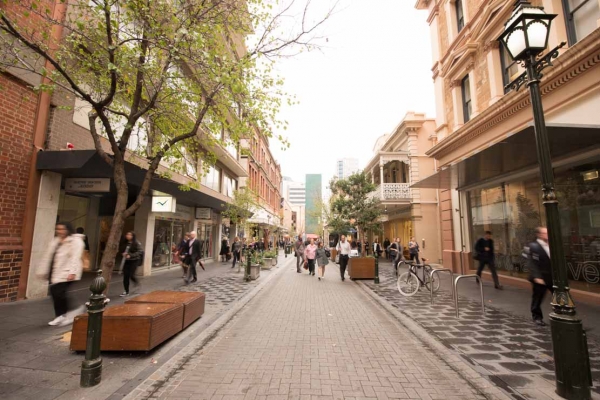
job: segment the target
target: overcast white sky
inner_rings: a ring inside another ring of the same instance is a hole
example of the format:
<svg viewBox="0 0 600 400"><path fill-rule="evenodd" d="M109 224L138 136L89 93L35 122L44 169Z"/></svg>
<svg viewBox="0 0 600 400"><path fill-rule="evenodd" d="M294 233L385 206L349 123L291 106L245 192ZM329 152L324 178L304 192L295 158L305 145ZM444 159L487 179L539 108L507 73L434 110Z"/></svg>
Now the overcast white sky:
<svg viewBox="0 0 600 400"><path fill-rule="evenodd" d="M275 138L271 142L271 149L282 168L282 175L303 182L305 173L323 173L324 184L333 176L336 158L358 157L360 168L364 167L373 155L373 147L377 138L393 129L408 111L425 112L433 118L435 108L431 67L431 46L426 12L414 9L415 0L341 0L336 13L326 24L324 31L328 41L321 50L303 54L278 63L278 71L285 78L285 91L296 94L300 104L282 108L281 117L289 122L288 131L280 132L290 140L292 146L283 152ZM325 0L317 0L312 3L321 3Z"/></svg>

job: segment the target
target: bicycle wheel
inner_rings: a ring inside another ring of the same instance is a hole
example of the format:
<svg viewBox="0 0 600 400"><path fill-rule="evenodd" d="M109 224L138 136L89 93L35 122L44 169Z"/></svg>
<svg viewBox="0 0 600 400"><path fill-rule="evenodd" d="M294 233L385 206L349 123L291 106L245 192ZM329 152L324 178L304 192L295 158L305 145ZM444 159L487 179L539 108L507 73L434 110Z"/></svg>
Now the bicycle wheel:
<svg viewBox="0 0 600 400"><path fill-rule="evenodd" d="M431 286L429 285L433 284L433 291L436 292L439 290L440 286L440 277L437 271L432 274L430 279L429 274L426 275L425 280L425 285L427 289L427 290L431 291Z"/></svg>
<svg viewBox="0 0 600 400"><path fill-rule="evenodd" d="M417 293L420 287L420 283L417 277L411 272L406 272L401 274L397 281L397 285L399 292L403 295L408 297L413 295Z"/></svg>

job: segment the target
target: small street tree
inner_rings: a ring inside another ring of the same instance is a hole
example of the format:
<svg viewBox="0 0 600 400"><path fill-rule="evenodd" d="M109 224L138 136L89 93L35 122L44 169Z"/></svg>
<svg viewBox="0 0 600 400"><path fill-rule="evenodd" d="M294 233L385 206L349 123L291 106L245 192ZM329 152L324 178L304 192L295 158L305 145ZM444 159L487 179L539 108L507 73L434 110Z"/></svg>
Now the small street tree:
<svg viewBox="0 0 600 400"><path fill-rule="evenodd" d="M359 240L364 240L363 236L367 231L378 230L380 225L379 219L381 214L379 207L379 201L376 197L368 195L375 190L376 186L369 180L364 172L360 172L352 175L346 179L336 180L332 180L330 184L332 195L332 199L331 210L333 217L329 223L336 230L343 230L350 225L356 228ZM362 257L365 253L365 249L362 245Z"/></svg>
<svg viewBox="0 0 600 400"><path fill-rule="evenodd" d="M16 69L39 75L44 79L33 89L43 92L66 91L79 101L88 112L90 133L97 153L112 169L117 196L110 232L100 265L108 282L114 267L125 219L136 212L149 192L152 179L169 171L181 172L196 182L207 168L215 162L214 146L236 145L255 129L270 138L273 128L285 128L285 123L276 116L283 101L290 101L281 88L283 81L273 73L275 60L315 46L317 28L329 18L332 10L315 19L309 9L310 0L302 6L291 0L287 5L277 1L249 0L189 0L183 1L161 0L0 0L0 70ZM147 170L134 203L128 203L129 192L126 162L133 162ZM281 20L289 20L299 8L297 23L284 29Z"/></svg>

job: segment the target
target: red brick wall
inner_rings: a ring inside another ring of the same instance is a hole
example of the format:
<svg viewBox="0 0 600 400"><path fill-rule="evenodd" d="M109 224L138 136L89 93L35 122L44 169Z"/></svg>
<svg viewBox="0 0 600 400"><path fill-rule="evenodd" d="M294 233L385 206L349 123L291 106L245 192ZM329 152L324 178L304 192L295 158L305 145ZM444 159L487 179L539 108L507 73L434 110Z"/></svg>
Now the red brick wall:
<svg viewBox="0 0 600 400"><path fill-rule="evenodd" d="M0 194L0 261L0 302L12 301L16 300L23 253L22 244L22 231L30 163L38 97L27 85L6 74L0 74Z"/></svg>

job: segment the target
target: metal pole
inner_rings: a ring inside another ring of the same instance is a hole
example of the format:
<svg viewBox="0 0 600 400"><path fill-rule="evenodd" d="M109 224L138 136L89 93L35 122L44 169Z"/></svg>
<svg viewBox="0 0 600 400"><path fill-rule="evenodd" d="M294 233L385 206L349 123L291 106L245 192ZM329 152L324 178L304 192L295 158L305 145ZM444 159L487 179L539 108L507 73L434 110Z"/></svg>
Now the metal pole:
<svg viewBox="0 0 600 400"><path fill-rule="evenodd" d="M378 252L375 252L375 271L374 284L378 284L380 283L379 274L379 256Z"/></svg>
<svg viewBox="0 0 600 400"><path fill-rule="evenodd" d="M545 122L539 83L540 77L535 56L530 56L525 62L527 80L533 112L536 144L542 187L542 198L545 209L550 251L553 282L552 312L550 316L556 379L556 394L568 399L590 399L591 374L586 334L583 329L581 320L577 317L575 304L571 296L569 287L566 262L562 242L561 225L557 198L554 188L554 178L551 160L549 141Z"/></svg>
<svg viewBox="0 0 600 400"><path fill-rule="evenodd" d="M245 279L246 281L250 281L251 279L251 256L253 252L253 250L248 249L246 253L247 263L246 261Z"/></svg>
<svg viewBox="0 0 600 400"><path fill-rule="evenodd" d="M90 287L92 294L89 300L86 304L88 311L87 341L86 346L85 360L82 362L80 382L80 387L91 387L97 385L101 382L102 364L102 359L100 355L102 327L102 321L105 305L108 300L103 293L107 286L100 269Z"/></svg>

